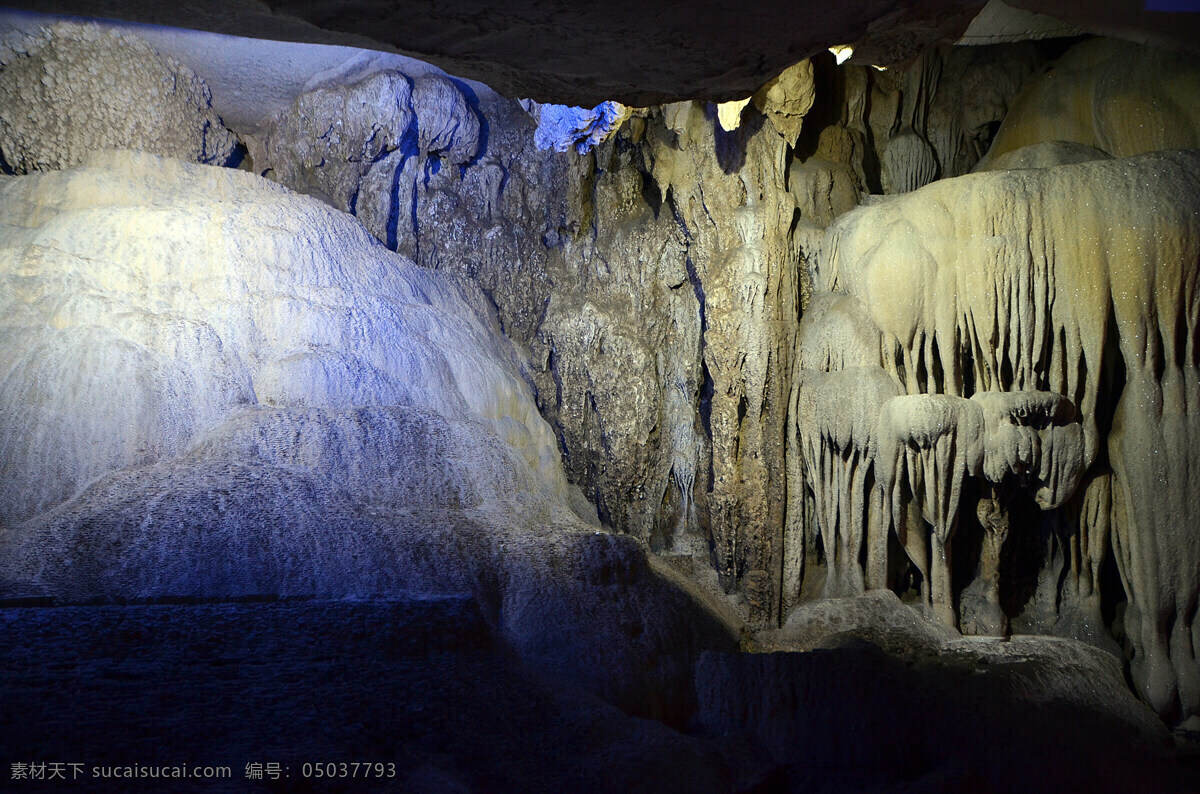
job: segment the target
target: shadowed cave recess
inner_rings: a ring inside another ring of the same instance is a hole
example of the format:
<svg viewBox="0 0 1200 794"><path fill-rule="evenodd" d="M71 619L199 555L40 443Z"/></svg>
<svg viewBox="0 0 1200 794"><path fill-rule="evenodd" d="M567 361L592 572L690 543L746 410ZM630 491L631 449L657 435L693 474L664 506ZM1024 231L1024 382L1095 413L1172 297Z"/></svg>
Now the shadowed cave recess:
<svg viewBox="0 0 1200 794"><path fill-rule="evenodd" d="M17 789L138 790L1188 792L1200 789L1200 61L1195 7L1101 2L1090 16L1071 3L853 3L823 16L803 3L744 14L703 2L691 10L581 5L575 16L537 4L230 3L170 8L130 3L27 3L0 10L0 779Z"/></svg>

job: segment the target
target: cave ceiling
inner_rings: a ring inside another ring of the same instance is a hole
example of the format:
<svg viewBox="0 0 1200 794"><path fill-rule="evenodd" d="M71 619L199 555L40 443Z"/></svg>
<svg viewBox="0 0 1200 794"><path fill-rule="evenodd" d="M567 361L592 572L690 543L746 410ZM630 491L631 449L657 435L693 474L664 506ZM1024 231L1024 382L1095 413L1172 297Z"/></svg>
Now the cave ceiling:
<svg viewBox="0 0 1200 794"><path fill-rule="evenodd" d="M647 3L642 0L611 0L569 3L528 0L500 3L477 0L236 0L161 2L157 0L10 0L9 6L20 10L108 18L259 38L344 45L399 52L432 62L453 74L485 82L503 94L587 107L612 98L638 107L686 98L720 101L745 98L787 66L833 45L855 44L855 61L888 66L904 63L930 44L959 39L985 4L968 0L853 0L836 4L815 0L766 0L752 4L699 0L687 4ZM1200 46L1200 4L1186 0L1011 0L1009 6L1043 15L1082 31L1197 52ZM1018 11L1016 19L1037 20ZM985 30L974 41L989 40Z"/></svg>

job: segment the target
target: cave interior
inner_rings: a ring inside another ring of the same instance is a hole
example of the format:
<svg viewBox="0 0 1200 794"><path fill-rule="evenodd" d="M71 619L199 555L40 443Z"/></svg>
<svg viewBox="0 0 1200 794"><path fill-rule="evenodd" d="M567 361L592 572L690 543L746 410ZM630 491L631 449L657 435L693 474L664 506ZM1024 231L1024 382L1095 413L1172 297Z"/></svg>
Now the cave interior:
<svg viewBox="0 0 1200 794"><path fill-rule="evenodd" d="M1051 0L722 4L400 2L20 0L0 10L0 655L0 779L22 790L69 784L104 791L1196 792L1200 790L1200 7L1197 3Z"/></svg>

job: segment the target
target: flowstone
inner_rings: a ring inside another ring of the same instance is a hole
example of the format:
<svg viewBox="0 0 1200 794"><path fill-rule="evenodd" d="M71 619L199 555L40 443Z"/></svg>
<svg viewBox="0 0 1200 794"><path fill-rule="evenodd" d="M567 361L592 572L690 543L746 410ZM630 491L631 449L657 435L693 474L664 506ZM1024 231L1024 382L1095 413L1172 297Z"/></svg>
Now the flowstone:
<svg viewBox="0 0 1200 794"><path fill-rule="evenodd" d="M1001 548L1010 529L1006 509L1014 489L1027 489L1042 511L1062 506L1077 493L1068 577L1097 620L1096 593L1109 535L1128 602L1124 623L1133 677L1143 697L1167 720L1180 720L1200 711L1197 604L1200 593L1200 503L1194 481L1200 471L1200 266L1200 152L1174 151L1050 168L980 174L940 181L904 197L848 213L831 226L816 283L839 293L840 312L825 311L802 335L801 348L832 348L840 335L852 350L881 353L873 372L886 372L900 393L876 413L874 480L882 493L884 521L862 507L873 500L860 494L849 521L867 529L867 549L887 546L876 534L892 526L920 574L926 599L949 624L956 625L949 553L965 477L981 483L978 515L985 536L978 574L985 580L983 604L971 619L972 630L1004 631L998 600ZM820 473L858 448L847 438L825 450L816 439L826 439L800 409L795 424L806 453L807 483L819 505L829 485ZM832 377L842 361L801 354L806 371L797 384ZM834 523L819 509L815 514L827 544L846 536L843 513ZM932 533L932 549L912 539L910 499ZM864 422L844 400L844 421Z"/></svg>

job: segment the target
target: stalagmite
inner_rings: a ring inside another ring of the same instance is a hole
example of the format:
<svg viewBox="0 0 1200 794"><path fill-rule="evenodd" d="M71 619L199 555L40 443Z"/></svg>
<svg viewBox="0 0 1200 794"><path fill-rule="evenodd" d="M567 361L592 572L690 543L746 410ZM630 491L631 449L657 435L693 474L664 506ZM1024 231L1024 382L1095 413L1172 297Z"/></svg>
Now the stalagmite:
<svg viewBox="0 0 1200 794"><path fill-rule="evenodd" d="M1000 556L1010 529L1010 524L1007 506L1011 493L1009 488L989 483L977 502L976 513L984 532L977 577L981 580L984 598L982 604L964 605L962 621L960 627L964 634L1001 637L1007 633L1008 622L999 600L1000 576Z"/></svg>

